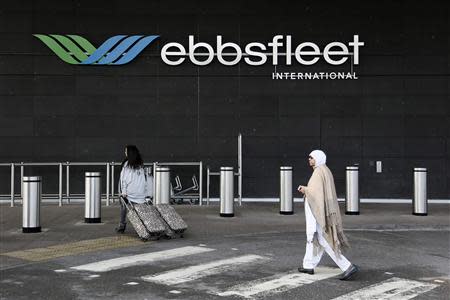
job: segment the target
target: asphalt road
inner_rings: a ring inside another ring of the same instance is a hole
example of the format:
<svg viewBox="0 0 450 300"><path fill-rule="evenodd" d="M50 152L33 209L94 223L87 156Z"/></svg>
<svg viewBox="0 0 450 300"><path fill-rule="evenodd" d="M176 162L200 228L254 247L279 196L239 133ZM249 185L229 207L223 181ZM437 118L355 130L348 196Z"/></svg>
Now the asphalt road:
<svg viewBox="0 0 450 300"><path fill-rule="evenodd" d="M428 218L427 225L413 224L414 220L420 223L424 219L411 219L411 224L396 227L373 224L369 227L359 226L354 218L347 222L346 232L353 247L345 255L362 269L353 280L344 282L337 279L340 271L325 254L315 275L299 274L296 270L303 258L306 238L301 221L301 210L294 216L280 216L250 207L249 213L244 210L235 218L220 218L210 209L203 209L196 213L186 212L188 208L179 209L192 226L182 239L162 240L143 243L137 242L107 249L95 247L85 253L82 249L53 258L33 261L11 257L4 253L28 251L39 246L44 250L55 245L63 245L75 239L55 239L59 229L51 229L42 233L25 236L12 227L2 226L1 286L1 299L246 299L335 299L387 299L399 292L397 299L448 299L450 294L450 234L444 217L433 223ZM68 223L78 231L78 242L88 237L93 241L112 235L115 212L112 208L103 225L75 225L72 213L68 213ZM259 215L261 222L272 226L254 226ZM126 236L134 240L133 230L128 228ZM2 223L8 218L15 219L14 212L8 216L3 215ZM62 226L60 234L69 228ZM51 246L45 240L51 240Z"/></svg>

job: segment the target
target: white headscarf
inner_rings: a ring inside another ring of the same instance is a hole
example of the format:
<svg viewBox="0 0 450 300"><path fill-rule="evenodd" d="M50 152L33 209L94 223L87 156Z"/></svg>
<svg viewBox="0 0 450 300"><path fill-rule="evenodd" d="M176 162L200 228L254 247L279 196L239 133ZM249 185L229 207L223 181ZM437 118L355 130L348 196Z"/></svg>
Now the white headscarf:
<svg viewBox="0 0 450 300"><path fill-rule="evenodd" d="M319 150L315 150L310 153L310 155L313 159L314 157L315 163L315 167L326 164L326 155L323 151Z"/></svg>

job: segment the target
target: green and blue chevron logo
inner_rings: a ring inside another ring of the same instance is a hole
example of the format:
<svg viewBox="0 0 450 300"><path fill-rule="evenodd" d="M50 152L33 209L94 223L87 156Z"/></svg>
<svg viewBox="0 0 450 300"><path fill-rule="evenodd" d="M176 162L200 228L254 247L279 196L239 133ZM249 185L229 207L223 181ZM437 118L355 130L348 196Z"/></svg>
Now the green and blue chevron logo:
<svg viewBox="0 0 450 300"><path fill-rule="evenodd" d="M116 35L106 40L103 44L96 48L87 40L79 35L33 34L46 45L62 60L69 64L84 65L122 65L130 62L152 42L160 36L154 35L147 36L141 35Z"/></svg>

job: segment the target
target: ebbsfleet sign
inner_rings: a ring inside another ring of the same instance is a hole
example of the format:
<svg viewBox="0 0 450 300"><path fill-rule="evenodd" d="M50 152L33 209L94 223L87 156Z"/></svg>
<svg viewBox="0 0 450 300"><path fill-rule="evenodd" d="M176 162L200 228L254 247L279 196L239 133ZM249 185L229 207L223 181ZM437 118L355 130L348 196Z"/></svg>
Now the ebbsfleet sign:
<svg viewBox="0 0 450 300"><path fill-rule="evenodd" d="M358 35L354 35L352 40L345 43L335 41L329 43L321 49L316 43L308 41L293 45L292 35L275 35L272 40L265 43L255 41L242 46L229 41L224 41L222 35L217 35L215 43L212 44L196 40L194 35L189 35L185 45L178 42L167 42L161 49L161 58L164 63L171 66L177 66L185 63L189 63L199 66L206 66L216 60L224 66L232 66L242 63L252 66L260 66L266 64L270 64L274 66L287 65L311 66L322 60L332 66L338 66L344 64L351 58L351 65L359 65L360 47L364 46L364 42L360 41ZM160 36L156 35L145 36L141 35L116 35L106 40L103 44L96 48L86 39L77 35L53 35L33 34L44 43L61 59L69 64L90 65L122 65L130 62L150 44ZM298 79L300 73L281 73L285 74L296 74L293 79ZM276 77L274 72L271 76L275 79L284 79ZM341 78L345 79L357 79L355 78ZM325 74L324 71L317 74ZM310 78L314 79L324 79L322 78Z"/></svg>

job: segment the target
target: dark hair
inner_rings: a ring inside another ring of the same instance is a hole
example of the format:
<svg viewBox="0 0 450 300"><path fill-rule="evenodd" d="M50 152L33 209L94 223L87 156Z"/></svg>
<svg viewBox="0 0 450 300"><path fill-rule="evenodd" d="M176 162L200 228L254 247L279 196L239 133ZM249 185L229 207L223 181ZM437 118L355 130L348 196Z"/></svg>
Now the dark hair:
<svg viewBox="0 0 450 300"><path fill-rule="evenodd" d="M128 162L128 166L133 169L138 169L143 167L143 160L138 149L135 145L126 145L127 156L126 157L122 163L122 167L124 166L125 162Z"/></svg>

